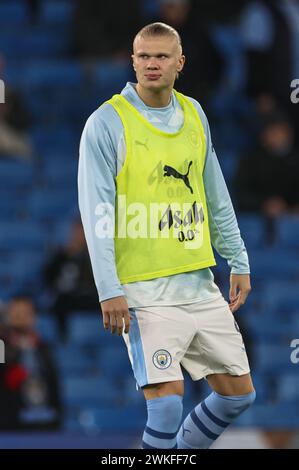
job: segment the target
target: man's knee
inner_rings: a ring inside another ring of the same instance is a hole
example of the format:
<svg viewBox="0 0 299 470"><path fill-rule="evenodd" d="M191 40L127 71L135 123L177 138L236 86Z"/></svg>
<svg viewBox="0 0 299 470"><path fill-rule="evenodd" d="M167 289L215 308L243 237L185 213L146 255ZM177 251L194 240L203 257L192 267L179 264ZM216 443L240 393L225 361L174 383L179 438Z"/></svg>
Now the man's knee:
<svg viewBox="0 0 299 470"><path fill-rule="evenodd" d="M254 388L250 374L246 374L241 376L234 376L227 374L215 374L207 376L208 383L214 391L221 395L229 396L233 396L248 395L254 391Z"/></svg>
<svg viewBox="0 0 299 470"><path fill-rule="evenodd" d="M242 395L238 396L225 396L217 394L217 392L213 392L222 400L223 404L223 412L226 413L228 419L231 420L236 418L248 408L254 401L256 397L256 393L254 389L253 391L247 394Z"/></svg>
<svg viewBox="0 0 299 470"><path fill-rule="evenodd" d="M184 381L172 381L174 382L169 382L153 384L148 385L143 388L144 395L146 400L149 400L166 396L172 395L176 395L183 396L184 394Z"/></svg>
<svg viewBox="0 0 299 470"><path fill-rule="evenodd" d="M144 395L147 403L148 419L151 423L154 418L154 422L158 427L158 429L166 429L170 432L176 432L181 422L183 410L182 398L184 391L184 385L183 381L176 381L172 382L168 382L155 384L152 384L143 388Z"/></svg>
<svg viewBox="0 0 299 470"><path fill-rule="evenodd" d="M165 432L177 432L181 422L183 410L182 397L178 395L169 395L149 400L147 400L148 422L148 426L155 429L160 430L168 430Z"/></svg>
<svg viewBox="0 0 299 470"><path fill-rule="evenodd" d="M251 406L254 402L256 398L256 392L254 389L253 391L247 394L242 396L242 412L244 411Z"/></svg>

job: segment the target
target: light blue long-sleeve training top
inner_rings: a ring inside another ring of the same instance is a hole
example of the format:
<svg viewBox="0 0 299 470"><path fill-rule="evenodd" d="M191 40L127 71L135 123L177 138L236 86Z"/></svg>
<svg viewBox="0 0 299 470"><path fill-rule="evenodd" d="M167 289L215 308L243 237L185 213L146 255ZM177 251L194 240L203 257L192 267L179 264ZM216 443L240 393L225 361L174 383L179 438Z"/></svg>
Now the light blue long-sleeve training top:
<svg viewBox="0 0 299 470"><path fill-rule="evenodd" d="M211 300L221 295L215 283L212 271L208 268L150 280L121 285L117 274L113 238L98 238L95 228L100 216L96 213L97 204L108 203L114 206L116 194L115 178L122 167L125 159L126 149L123 126L120 117L112 106L106 103L99 108L88 118L81 137L78 176L79 206L92 265L94 277L100 301L123 295L127 298L129 307L143 307L157 305L174 305ZM189 98L196 107L203 125L207 143L207 151L203 177L205 187L212 245L220 255L226 259L232 273L239 274L250 273L247 253L238 226L232 203L212 144L208 121L202 109L196 100ZM129 82L121 93L141 113L156 127L168 133L177 132L183 123L184 117L182 109L173 92L169 105L162 108L152 108L145 105L136 92L135 84Z"/></svg>

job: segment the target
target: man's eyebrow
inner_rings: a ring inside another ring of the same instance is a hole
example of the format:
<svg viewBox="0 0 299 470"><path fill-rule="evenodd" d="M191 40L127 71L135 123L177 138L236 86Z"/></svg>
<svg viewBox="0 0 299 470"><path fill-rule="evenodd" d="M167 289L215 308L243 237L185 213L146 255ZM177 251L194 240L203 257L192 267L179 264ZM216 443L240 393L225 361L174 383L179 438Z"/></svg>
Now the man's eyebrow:
<svg viewBox="0 0 299 470"><path fill-rule="evenodd" d="M140 51L142 52L137 52L136 55L139 56L145 55L150 56L150 55L155 56L159 56L163 55L169 57L170 54L165 52L159 52L155 54L151 54L148 52L144 52Z"/></svg>

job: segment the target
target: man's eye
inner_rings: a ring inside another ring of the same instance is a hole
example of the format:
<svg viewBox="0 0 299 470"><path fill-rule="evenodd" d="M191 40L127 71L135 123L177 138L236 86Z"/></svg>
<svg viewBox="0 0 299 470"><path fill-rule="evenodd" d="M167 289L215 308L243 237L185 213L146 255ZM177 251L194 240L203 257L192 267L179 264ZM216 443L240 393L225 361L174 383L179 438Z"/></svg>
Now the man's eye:
<svg viewBox="0 0 299 470"><path fill-rule="evenodd" d="M141 55L140 57L143 59L147 59L148 57L148 55Z"/></svg>

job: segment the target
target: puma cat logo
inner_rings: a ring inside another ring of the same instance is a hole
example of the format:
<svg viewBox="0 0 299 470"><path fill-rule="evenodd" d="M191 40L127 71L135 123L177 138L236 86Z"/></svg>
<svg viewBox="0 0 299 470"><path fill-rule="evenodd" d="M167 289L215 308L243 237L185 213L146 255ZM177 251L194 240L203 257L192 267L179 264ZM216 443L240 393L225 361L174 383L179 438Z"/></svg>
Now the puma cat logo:
<svg viewBox="0 0 299 470"><path fill-rule="evenodd" d="M148 141L148 137L144 142L138 141L140 140L135 140L135 144L140 146L144 146L147 150L149 150L148 147L147 143Z"/></svg>
<svg viewBox="0 0 299 470"><path fill-rule="evenodd" d="M189 429L185 428L184 429L184 424L182 424L183 437L184 437L186 432L192 433L191 432Z"/></svg>
<svg viewBox="0 0 299 470"><path fill-rule="evenodd" d="M192 161L190 161L188 166L188 170L186 174L182 174L172 167L167 165L165 165L163 169L165 173L164 174L163 176L173 176L173 177L178 179L182 179L187 187L190 189L191 193L192 194L193 194L193 190L190 184L188 177L189 171L192 164Z"/></svg>

